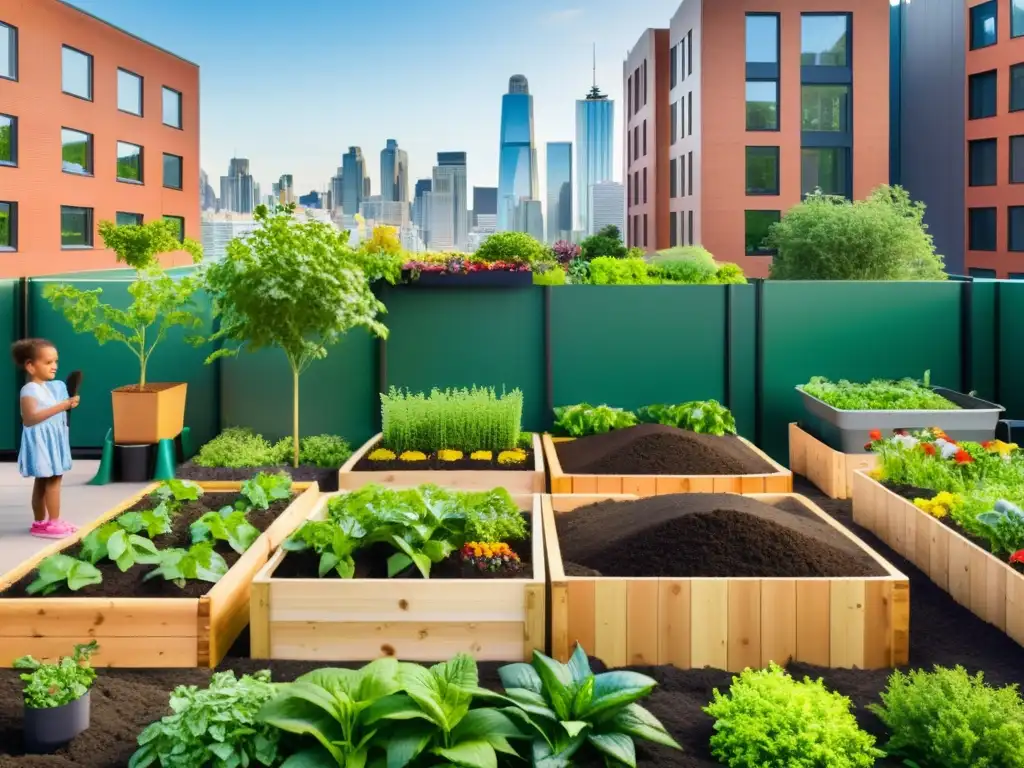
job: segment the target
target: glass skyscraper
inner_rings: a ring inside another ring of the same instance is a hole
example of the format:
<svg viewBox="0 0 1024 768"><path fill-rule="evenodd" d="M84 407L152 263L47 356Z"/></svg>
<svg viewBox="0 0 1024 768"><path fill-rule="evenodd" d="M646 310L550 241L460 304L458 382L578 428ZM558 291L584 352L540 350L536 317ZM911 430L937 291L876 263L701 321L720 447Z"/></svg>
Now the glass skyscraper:
<svg viewBox="0 0 1024 768"><path fill-rule="evenodd" d="M503 95L500 134L497 230L502 231L516 229L517 210L523 200L539 200L539 191L536 150L534 142L532 97L529 93L527 78L521 74L510 77L508 94Z"/></svg>
<svg viewBox="0 0 1024 768"><path fill-rule="evenodd" d="M612 180L613 156L614 102L601 92L595 85L585 99L576 101L576 159L577 227L583 234L592 234L593 230L588 221L590 206L589 196L591 187L601 182Z"/></svg>
<svg viewBox="0 0 1024 768"><path fill-rule="evenodd" d="M549 142L546 147L547 219L547 242L553 243L559 240L571 240L573 226L572 207L572 142Z"/></svg>
<svg viewBox="0 0 1024 768"><path fill-rule="evenodd" d="M408 158L405 150L399 149L397 140L388 139L386 146L381 152L380 160L381 176L381 197L387 201L408 201Z"/></svg>
<svg viewBox="0 0 1024 768"><path fill-rule="evenodd" d="M342 193L341 206L345 215L354 216L359 212L359 206L365 196L364 190L365 165L361 147L351 146L348 151L342 158Z"/></svg>

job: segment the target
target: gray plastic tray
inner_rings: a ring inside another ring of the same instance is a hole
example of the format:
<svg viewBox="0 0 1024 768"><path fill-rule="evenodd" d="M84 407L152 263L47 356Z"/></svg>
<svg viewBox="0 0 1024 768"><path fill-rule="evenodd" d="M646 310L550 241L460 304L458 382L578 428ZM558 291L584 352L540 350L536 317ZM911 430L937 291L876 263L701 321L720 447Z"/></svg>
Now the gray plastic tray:
<svg viewBox="0 0 1024 768"><path fill-rule="evenodd" d="M865 453L864 445L869 441L869 433L876 429L889 436L896 429L919 430L934 427L942 428L952 439L981 442L994 439L997 422L1005 410L1002 406L945 388L933 387L934 392L960 406L959 410L840 410L805 392L801 385L795 388L802 398L807 412L809 430L831 447L844 453Z"/></svg>

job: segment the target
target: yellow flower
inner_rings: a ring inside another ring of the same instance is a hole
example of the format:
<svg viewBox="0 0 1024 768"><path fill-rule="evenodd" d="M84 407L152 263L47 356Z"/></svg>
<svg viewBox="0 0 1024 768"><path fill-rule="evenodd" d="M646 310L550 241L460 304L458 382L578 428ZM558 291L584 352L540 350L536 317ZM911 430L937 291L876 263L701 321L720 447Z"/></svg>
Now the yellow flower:
<svg viewBox="0 0 1024 768"><path fill-rule="evenodd" d="M452 462L457 461L462 459L464 455L462 451L446 449L444 449L437 452L438 459L442 461Z"/></svg>
<svg viewBox="0 0 1024 768"><path fill-rule="evenodd" d="M993 453L997 453L1002 456L1008 456L1019 449L1017 443L1009 443L999 440L993 440L988 443L986 447L987 451Z"/></svg>
<svg viewBox="0 0 1024 768"><path fill-rule="evenodd" d="M475 451L471 453L470 457L472 460L487 461L491 461L493 457L493 453L490 451L481 450L479 451Z"/></svg>
<svg viewBox="0 0 1024 768"><path fill-rule="evenodd" d="M398 458L402 461L408 462L425 461L427 457L424 453L417 451L404 451Z"/></svg>
<svg viewBox="0 0 1024 768"><path fill-rule="evenodd" d="M934 504L929 511L931 515L937 518L941 518L945 517L948 513L948 508L944 506L939 504Z"/></svg>
<svg viewBox="0 0 1024 768"><path fill-rule="evenodd" d="M395 459L396 455L393 451L383 448L379 448L371 452L367 458L371 461L391 461Z"/></svg>
<svg viewBox="0 0 1024 768"><path fill-rule="evenodd" d="M526 454L523 450L515 449L517 450L504 451L500 452L497 460L499 464L520 464L526 462Z"/></svg>

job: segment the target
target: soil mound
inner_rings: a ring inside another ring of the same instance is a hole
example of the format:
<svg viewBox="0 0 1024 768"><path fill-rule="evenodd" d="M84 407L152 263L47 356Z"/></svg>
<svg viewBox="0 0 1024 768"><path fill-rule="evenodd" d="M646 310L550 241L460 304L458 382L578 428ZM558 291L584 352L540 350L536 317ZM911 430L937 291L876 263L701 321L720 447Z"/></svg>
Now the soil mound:
<svg viewBox="0 0 1024 768"><path fill-rule="evenodd" d="M637 474L716 475L760 474L776 472L775 468L751 451L738 437L705 435L673 427L654 424L643 424L637 426L556 444L556 450L563 471L570 474L604 474L627 475Z"/></svg>
<svg viewBox="0 0 1024 768"><path fill-rule="evenodd" d="M583 568L609 577L860 577L885 575L885 570L855 544L794 501L785 501L775 506L733 494L677 494L630 501L604 501L557 517L557 528L565 570L572 575L584 575Z"/></svg>

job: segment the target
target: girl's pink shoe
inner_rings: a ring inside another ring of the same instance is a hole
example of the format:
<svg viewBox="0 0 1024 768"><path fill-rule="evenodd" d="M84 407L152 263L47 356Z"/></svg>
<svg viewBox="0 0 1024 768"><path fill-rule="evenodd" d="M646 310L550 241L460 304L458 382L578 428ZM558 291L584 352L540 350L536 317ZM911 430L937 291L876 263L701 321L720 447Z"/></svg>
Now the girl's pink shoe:
<svg viewBox="0 0 1024 768"><path fill-rule="evenodd" d="M55 526L69 533L74 533L78 531L77 527L62 519L55 520L50 520L49 522L51 526Z"/></svg>
<svg viewBox="0 0 1024 768"><path fill-rule="evenodd" d="M65 529L56 524L52 521L46 521L34 522L30 530L31 535L43 538L56 539L60 539L69 536L72 532Z"/></svg>

